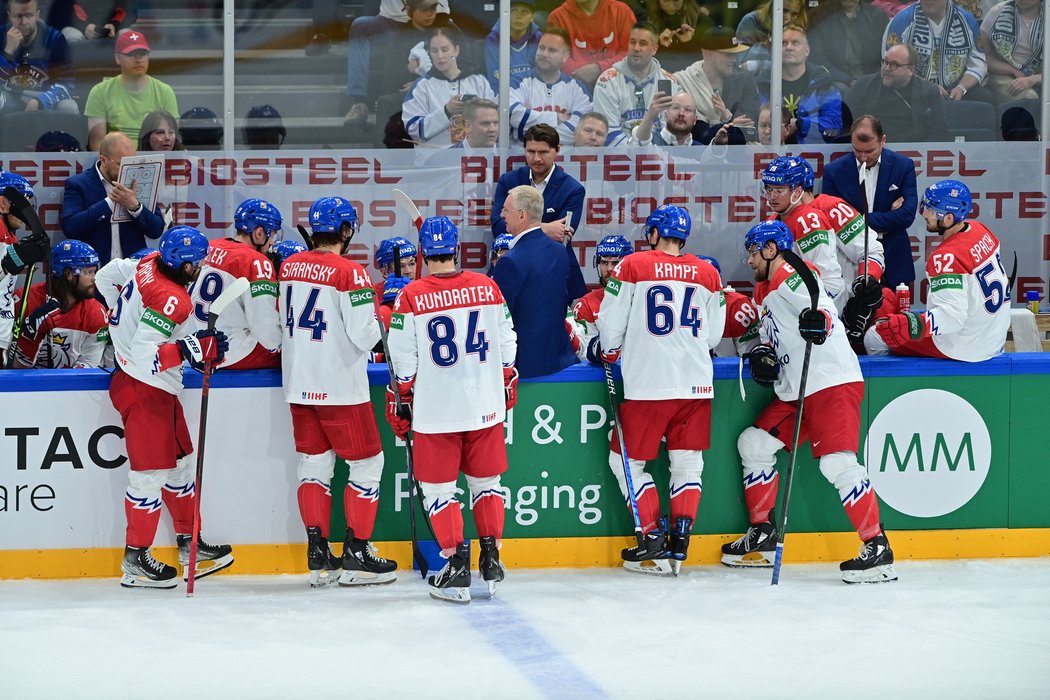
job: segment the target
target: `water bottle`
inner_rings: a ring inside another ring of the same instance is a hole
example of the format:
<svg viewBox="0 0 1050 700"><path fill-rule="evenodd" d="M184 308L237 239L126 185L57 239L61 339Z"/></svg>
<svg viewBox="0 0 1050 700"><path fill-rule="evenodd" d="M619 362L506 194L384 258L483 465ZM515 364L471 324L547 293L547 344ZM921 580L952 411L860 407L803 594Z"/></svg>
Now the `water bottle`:
<svg viewBox="0 0 1050 700"><path fill-rule="evenodd" d="M1038 314L1040 306L1039 293L1038 291L1028 291L1026 294L1026 307L1034 314Z"/></svg>
<svg viewBox="0 0 1050 700"><path fill-rule="evenodd" d="M898 309L901 313L910 311L911 299L911 295L910 288L904 283L900 283L895 290L898 305Z"/></svg>

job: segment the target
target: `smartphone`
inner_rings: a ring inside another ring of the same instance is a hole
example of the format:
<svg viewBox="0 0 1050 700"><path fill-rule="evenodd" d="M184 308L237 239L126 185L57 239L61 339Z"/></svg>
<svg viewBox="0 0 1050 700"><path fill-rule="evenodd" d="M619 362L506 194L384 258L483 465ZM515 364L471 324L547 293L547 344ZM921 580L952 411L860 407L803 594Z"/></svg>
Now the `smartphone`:
<svg viewBox="0 0 1050 700"><path fill-rule="evenodd" d="M755 126L739 126L740 129L744 135L746 140L751 141L757 141L757 130Z"/></svg>
<svg viewBox="0 0 1050 700"><path fill-rule="evenodd" d="M477 95L473 94L465 94L460 97L460 102L466 103L477 99Z"/></svg>
<svg viewBox="0 0 1050 700"><path fill-rule="evenodd" d="M672 96L672 82L667 79L662 79L657 81L657 91L662 93L667 96Z"/></svg>

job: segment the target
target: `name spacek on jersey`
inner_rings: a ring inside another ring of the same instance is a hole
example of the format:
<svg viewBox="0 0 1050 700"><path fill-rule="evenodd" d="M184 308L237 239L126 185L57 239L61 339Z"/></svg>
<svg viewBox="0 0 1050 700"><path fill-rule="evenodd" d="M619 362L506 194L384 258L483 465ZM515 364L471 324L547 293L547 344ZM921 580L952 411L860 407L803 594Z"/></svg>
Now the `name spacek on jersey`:
<svg viewBox="0 0 1050 700"><path fill-rule="evenodd" d="M674 256L662 251L652 250L633 254L623 259L609 281L596 321L603 347L611 350L621 348L625 398L643 400L713 397L713 370L710 351L721 339L725 323L725 300L718 273L709 263L690 254Z"/></svg>
<svg viewBox="0 0 1050 700"><path fill-rule="evenodd" d="M362 266L335 253L316 250L297 253L287 258L281 267L280 300L280 317L283 321L282 376L285 399L288 403L311 405L354 405L369 402L367 367L369 353L380 339L371 280Z"/></svg>
<svg viewBox="0 0 1050 700"><path fill-rule="evenodd" d="M109 340L107 312L100 302L93 298L79 301L67 312L51 315L35 341L25 336L20 337L16 350L16 358L19 365L25 367L47 368L50 357L50 368L57 369L75 367L100 367L103 354ZM34 310L47 301L46 284L38 283L30 288L27 310ZM21 289L16 294L16 300L21 298Z"/></svg>
<svg viewBox="0 0 1050 700"><path fill-rule="evenodd" d="M442 433L478 430L503 422L506 418L503 368L512 366L516 358L516 336L507 307L498 286L489 277L464 270L453 274L430 275L412 282L400 292L395 303L389 338L391 360L399 381L415 380L413 408L413 428L420 433Z"/></svg>
<svg viewBox="0 0 1050 700"><path fill-rule="evenodd" d="M194 304L194 319L198 329L206 328L210 306L236 278L243 277L249 281L250 289L227 307L217 320L216 329L225 333L230 343L223 365L232 365L249 355L259 344L272 352L280 350L282 331L277 306L277 282L272 263L269 258L250 245L229 239L219 239L211 241L198 279L190 289L191 298Z"/></svg>
<svg viewBox="0 0 1050 700"><path fill-rule="evenodd" d="M760 340L772 347L781 365L781 369L774 388L777 397L785 401L797 400L805 351L805 343L798 330L799 316L804 309L810 308L811 302L808 290L796 270L789 264L783 263L770 281L756 283L754 301L760 308ZM820 274L815 274L819 289L818 308L828 312L833 318L832 329L823 345L813 345L806 387L806 397L832 386L863 381L859 363L846 337L843 324L838 320L834 303L827 294Z"/></svg>

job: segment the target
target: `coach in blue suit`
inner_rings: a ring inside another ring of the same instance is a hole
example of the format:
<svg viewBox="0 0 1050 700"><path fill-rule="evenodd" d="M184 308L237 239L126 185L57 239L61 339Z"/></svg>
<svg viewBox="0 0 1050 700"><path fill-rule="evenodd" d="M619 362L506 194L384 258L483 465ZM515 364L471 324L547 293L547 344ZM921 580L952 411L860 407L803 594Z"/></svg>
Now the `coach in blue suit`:
<svg viewBox="0 0 1050 700"><path fill-rule="evenodd" d="M571 218L569 238L581 224L585 193L583 185L554 164L560 149L560 137L555 129L544 123L529 128L524 135L524 143L527 165L500 176L493 198L491 214L491 226L493 238L508 232L507 225L501 215L501 210L510 190L516 186L529 185L536 187L543 196L543 212L540 225L544 233L557 241L562 241L565 235L566 216ZM578 260L571 247L564 246L563 253L569 261L569 279L567 291L570 301L581 297L588 292Z"/></svg>
<svg viewBox="0 0 1050 700"><path fill-rule="evenodd" d="M567 291L570 265L563 246L546 235L540 226L544 203L536 189L528 185L521 185L511 189L499 211L504 215L509 233L514 236L510 244L510 250L499 259L493 269L492 277L500 289L508 306L517 336L517 368L522 378L550 375L576 363L578 359L571 346L565 322L569 299Z"/></svg>
<svg viewBox="0 0 1050 700"><path fill-rule="evenodd" d="M882 284L892 289L902 282L911 285L916 277L908 229L915 219L918 203L915 168L912 160L884 147L886 140L881 124L875 117L865 116L854 121L851 131L852 156L843 156L833 161L825 167L822 182L822 193L842 198L861 212L864 207L864 196L861 191L860 176L861 162L866 163L870 178L874 180L873 197L869 196L870 207L867 219L869 227L878 233L882 242L886 263Z"/></svg>
<svg viewBox="0 0 1050 700"><path fill-rule="evenodd" d="M164 231L165 223L159 207L154 211L149 211L139 203L134 191L120 184L114 184L119 174L121 158L136 154L135 144L122 132L112 132L102 139L99 151L100 158L94 166L77 175L69 177L65 183L61 222L64 235L68 238L83 241L93 246L103 265L114 257L125 257L145 247L145 238L158 239ZM114 236L111 216L117 204L125 207L132 216L132 221L118 224L119 251L113 251Z"/></svg>

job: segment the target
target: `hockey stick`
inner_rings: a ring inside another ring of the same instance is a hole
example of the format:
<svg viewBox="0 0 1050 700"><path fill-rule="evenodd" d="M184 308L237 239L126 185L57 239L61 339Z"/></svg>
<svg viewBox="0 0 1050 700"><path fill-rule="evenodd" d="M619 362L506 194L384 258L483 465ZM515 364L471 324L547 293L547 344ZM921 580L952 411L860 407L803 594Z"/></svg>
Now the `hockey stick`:
<svg viewBox="0 0 1050 700"><path fill-rule="evenodd" d="M418 208L407 194L403 191L399 189L393 189L393 196L397 202L404 210L408 214L411 221L417 232L421 229L424 220Z"/></svg>
<svg viewBox="0 0 1050 700"><path fill-rule="evenodd" d="M805 392L813 342L808 337L805 342L805 350L798 392L797 407L793 428L790 460L785 476L784 493L778 530L779 535L776 547L774 565L772 574L771 585L778 585L782 562L784 542L788 519L788 508L794 470L796 461L803 415ZM783 254L785 261L794 268L807 288L810 298L810 309L817 310L819 289L813 273L801 258L791 250L784 250Z"/></svg>
<svg viewBox="0 0 1050 700"><path fill-rule="evenodd" d="M610 363L603 360L603 367L610 398L611 409L618 440L628 494L628 499L634 522L634 529L637 545L640 549L644 546L644 540L630 466L626 447L612 367Z"/></svg>
<svg viewBox="0 0 1050 700"><path fill-rule="evenodd" d="M210 383L210 377L212 373L212 360L206 360L203 373L200 415L197 445L197 457L195 483L195 505L192 536L190 546L186 595L191 598L194 592L199 536L201 525L201 497ZM234 280L209 307L207 329L213 331L219 316L227 306L248 291L250 282L245 278L241 277Z"/></svg>
<svg viewBox="0 0 1050 700"><path fill-rule="evenodd" d="M28 297L35 269L35 265L28 268L25 273L25 279L22 291L21 306L19 313L15 319L12 332L10 343L7 349L4 364L4 369L13 369L17 345L21 335L21 329L24 322L27 311L28 303Z"/></svg>
<svg viewBox="0 0 1050 700"><path fill-rule="evenodd" d="M869 245L867 220L869 205L867 199L866 192L864 192L862 197L863 207L862 215L864 222L864 228L863 265L864 270L863 274L865 286L868 282ZM860 176L862 188L866 187L867 163L863 162L861 167Z"/></svg>
<svg viewBox="0 0 1050 700"><path fill-rule="evenodd" d="M312 239L310 235L307 231L305 227L301 225L297 225L297 229L303 239L306 246L308 250L313 250L315 247L313 243Z"/></svg>
<svg viewBox="0 0 1050 700"><path fill-rule="evenodd" d="M52 295L50 265L50 241L32 204L23 193L11 186L6 186L3 192L3 196L8 199L11 210L15 216L26 224L34 236L45 236L48 240L48 246L43 262L43 271L45 278L46 294L49 299ZM48 369L52 367L52 354L51 343L47 341L46 345ZM26 304L29 287L28 283L30 275L27 271L27 283L23 292L23 306ZM23 317L25 310L23 307Z"/></svg>

